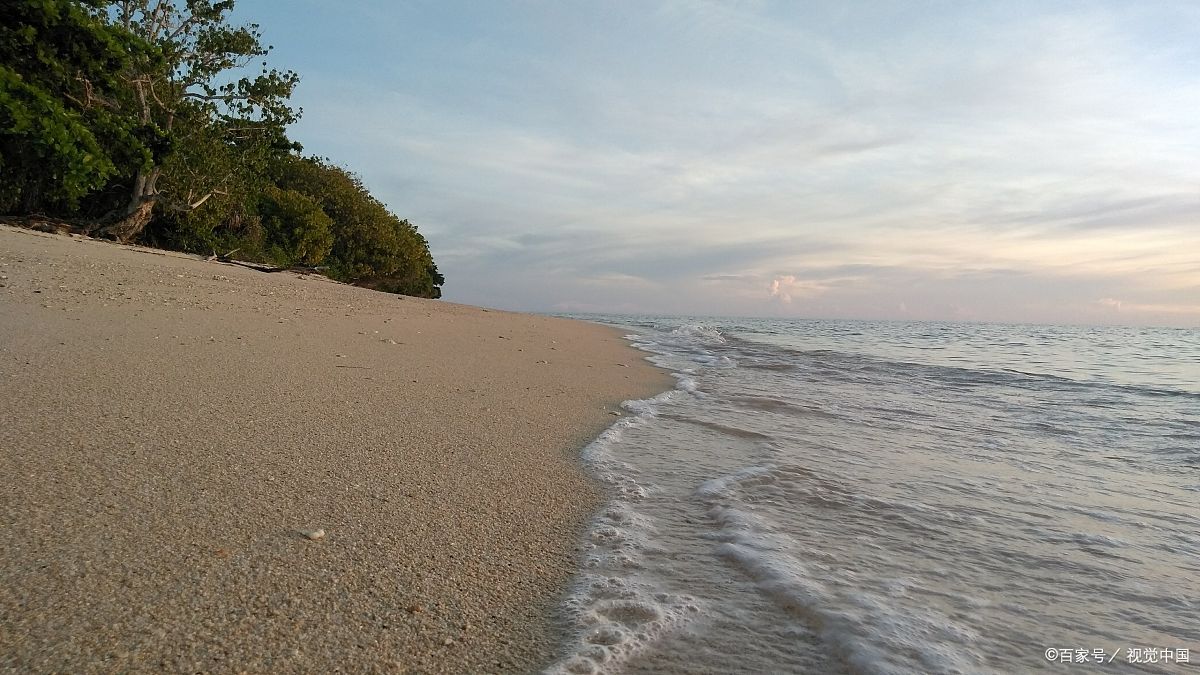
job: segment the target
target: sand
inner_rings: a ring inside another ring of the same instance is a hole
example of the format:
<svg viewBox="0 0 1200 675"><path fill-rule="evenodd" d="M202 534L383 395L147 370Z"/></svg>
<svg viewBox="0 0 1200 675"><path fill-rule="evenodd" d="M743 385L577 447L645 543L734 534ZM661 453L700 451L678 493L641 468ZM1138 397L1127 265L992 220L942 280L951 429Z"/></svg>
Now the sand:
<svg viewBox="0 0 1200 675"><path fill-rule="evenodd" d="M579 464L578 449L614 419L619 401L661 392L670 382L610 329L592 324L388 295L294 274L269 274L177 254L0 227L0 668L40 672L526 672L550 661L558 644L553 615L578 561L579 536L602 496Z"/></svg>

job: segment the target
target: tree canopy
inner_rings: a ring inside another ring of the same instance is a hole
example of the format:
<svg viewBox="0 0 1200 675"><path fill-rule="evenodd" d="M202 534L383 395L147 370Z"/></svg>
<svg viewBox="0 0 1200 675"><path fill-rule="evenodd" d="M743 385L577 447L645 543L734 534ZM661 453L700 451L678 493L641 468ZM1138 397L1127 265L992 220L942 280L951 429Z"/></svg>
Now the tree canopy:
<svg viewBox="0 0 1200 675"><path fill-rule="evenodd" d="M154 51L129 33L112 29L97 15L98 7L83 3L16 0L0 5L0 189L0 210L11 213L40 211L71 212L77 209L81 200L106 186L120 172L119 166L150 161L150 152L137 122L120 109L124 90L122 76L135 58L156 62Z"/></svg>
<svg viewBox="0 0 1200 675"><path fill-rule="evenodd" d="M295 72L270 68L258 25L237 26L228 22L233 0L9 0L0 7L0 213L45 215L88 223L88 229L113 238L202 253L236 250L241 258L277 264L323 267L331 277L391 292L438 298L442 282L425 240L412 224L393 215L354 175L324 159L304 158L285 130L302 114L288 102L300 79Z"/></svg>

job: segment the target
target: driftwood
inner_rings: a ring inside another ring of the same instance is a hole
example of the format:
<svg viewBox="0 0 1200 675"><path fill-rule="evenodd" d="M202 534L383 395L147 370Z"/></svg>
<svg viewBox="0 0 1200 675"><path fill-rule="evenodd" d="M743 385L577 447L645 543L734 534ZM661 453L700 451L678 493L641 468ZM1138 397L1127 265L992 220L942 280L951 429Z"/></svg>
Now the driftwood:
<svg viewBox="0 0 1200 675"><path fill-rule="evenodd" d="M231 256L240 250L240 248L236 248L224 254L217 254L214 250L212 255L207 258L208 261L232 262Z"/></svg>
<svg viewBox="0 0 1200 675"><path fill-rule="evenodd" d="M73 221L38 215L28 216L0 216L0 223L16 227L54 234L90 236L95 229L83 221Z"/></svg>
<svg viewBox="0 0 1200 675"><path fill-rule="evenodd" d="M266 273L285 272L290 272L302 274L314 274L323 275L327 267L322 267L295 265L286 267L280 267L267 264L238 260L230 257L241 249L235 249L223 254L214 253L206 259L209 261L213 261L240 266Z"/></svg>

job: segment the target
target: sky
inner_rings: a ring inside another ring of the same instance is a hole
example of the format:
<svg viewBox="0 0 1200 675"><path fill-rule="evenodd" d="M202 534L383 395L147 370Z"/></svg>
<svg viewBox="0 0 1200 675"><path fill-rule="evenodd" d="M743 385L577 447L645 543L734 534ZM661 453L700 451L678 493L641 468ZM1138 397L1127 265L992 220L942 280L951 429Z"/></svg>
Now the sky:
<svg viewBox="0 0 1200 675"><path fill-rule="evenodd" d="M375 195L424 234L446 280L446 300L525 311L1200 326L1200 2L989 2L910 0L904 2L639 0L473 2L425 1L240 0L234 19L259 23L272 51L270 64L302 75L293 101L305 111L291 133L307 150L356 171Z"/></svg>

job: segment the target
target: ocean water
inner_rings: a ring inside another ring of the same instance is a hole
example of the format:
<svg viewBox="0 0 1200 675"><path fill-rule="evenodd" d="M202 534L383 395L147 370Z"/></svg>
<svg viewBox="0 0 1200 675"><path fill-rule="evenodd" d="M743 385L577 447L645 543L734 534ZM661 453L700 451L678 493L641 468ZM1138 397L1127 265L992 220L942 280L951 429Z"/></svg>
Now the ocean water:
<svg viewBox="0 0 1200 675"><path fill-rule="evenodd" d="M678 387L651 400L626 402L627 414L584 451L588 466L613 494L586 537L583 566L564 608L572 637L551 673L859 673L1200 672L1200 330L928 323L586 317L622 327L651 360L676 374Z"/></svg>

